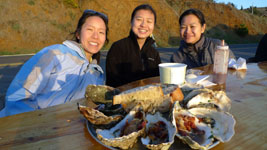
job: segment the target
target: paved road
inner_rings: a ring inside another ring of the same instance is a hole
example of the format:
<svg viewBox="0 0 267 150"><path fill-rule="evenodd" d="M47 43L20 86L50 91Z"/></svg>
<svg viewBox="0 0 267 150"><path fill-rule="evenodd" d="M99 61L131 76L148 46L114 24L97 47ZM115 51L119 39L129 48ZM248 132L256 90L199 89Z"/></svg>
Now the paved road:
<svg viewBox="0 0 267 150"><path fill-rule="evenodd" d="M4 96L10 83L16 74L19 70L23 63L24 63L33 55L19 55L15 56L0 56L0 110L3 104ZM233 45L230 45L230 48L234 53L237 58L239 57L246 58L252 57L256 54L255 53L257 46L257 44L237 44ZM160 55L162 62L169 62L171 54L177 49L173 48L159 48L157 49L160 53ZM100 64L103 69L105 70L105 63L107 52L108 51L103 51L101 54L101 60Z"/></svg>

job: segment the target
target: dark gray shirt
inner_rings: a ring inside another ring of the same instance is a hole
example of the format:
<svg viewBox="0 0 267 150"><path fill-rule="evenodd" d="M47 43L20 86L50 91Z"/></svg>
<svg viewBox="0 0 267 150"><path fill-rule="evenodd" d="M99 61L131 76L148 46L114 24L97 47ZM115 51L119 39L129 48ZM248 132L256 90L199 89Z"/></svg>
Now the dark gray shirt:
<svg viewBox="0 0 267 150"><path fill-rule="evenodd" d="M214 55L216 48L216 46L220 45L220 40L209 38L202 35L201 39L196 43L194 44L189 44L185 43L182 39L179 49L175 52L172 54L170 62L174 62L187 64L187 68L189 69L192 68L199 67L214 63ZM229 48L229 58L235 58L235 57L232 51Z"/></svg>

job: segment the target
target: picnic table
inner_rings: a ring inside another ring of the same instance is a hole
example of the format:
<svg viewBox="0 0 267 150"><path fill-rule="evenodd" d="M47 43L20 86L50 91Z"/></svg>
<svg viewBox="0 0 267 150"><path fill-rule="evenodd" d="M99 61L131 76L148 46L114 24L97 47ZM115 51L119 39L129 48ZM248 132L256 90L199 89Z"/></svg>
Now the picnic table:
<svg viewBox="0 0 267 150"><path fill-rule="evenodd" d="M16 149L39 150L43 149L46 150L66 150L70 149L83 150L101 150L106 148L95 140L88 131L86 124L86 119L80 113L77 108L77 102L84 103L92 107L96 106L95 104L85 101L85 99L75 101L39 110L6 117L0 119L0 150ZM226 91L227 95L231 100L232 104L230 112L234 117L236 121L235 130L235 134L229 142L219 144L211 149L216 150L267 149L267 62L263 62L259 63L255 63L247 64L248 70L238 71L230 69L229 68L226 83L214 88L220 88ZM159 83L159 77L150 78L141 80L121 86L119 89L124 90L153 83ZM203 70L205 74L212 74L212 64L198 69ZM184 149L191 149L188 147L184 147Z"/></svg>

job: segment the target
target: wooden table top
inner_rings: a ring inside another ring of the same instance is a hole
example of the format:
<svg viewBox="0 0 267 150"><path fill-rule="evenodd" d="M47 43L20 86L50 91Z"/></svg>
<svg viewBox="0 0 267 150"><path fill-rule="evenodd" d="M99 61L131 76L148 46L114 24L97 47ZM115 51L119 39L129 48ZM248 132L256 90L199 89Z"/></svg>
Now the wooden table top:
<svg viewBox="0 0 267 150"><path fill-rule="evenodd" d="M77 102L84 102L84 99L71 102L40 110L29 112L7 117L0 118L0 150L17 149L24 150L62 150L70 149L87 150L97 150L106 149L102 145L95 141L88 132L85 119L79 112L77 108ZM267 62L263 62L261 63L255 63L247 64L248 69L245 71L241 71L229 70L226 83L224 86L226 92L228 96L232 101L232 106L230 112L236 119L235 134L229 142L225 143L221 143L213 148L212 150L223 150L263 149L267 149ZM119 87L122 90L126 90L138 86L159 82L159 77L150 78L142 80ZM212 66L207 66L198 69L204 70L206 75L212 73ZM94 107L92 103L88 105Z"/></svg>

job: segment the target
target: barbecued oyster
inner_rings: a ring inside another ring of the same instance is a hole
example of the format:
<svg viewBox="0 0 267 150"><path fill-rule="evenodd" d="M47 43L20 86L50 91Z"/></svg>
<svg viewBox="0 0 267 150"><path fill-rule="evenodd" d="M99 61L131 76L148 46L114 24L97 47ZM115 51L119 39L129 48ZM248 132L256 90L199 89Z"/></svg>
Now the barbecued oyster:
<svg viewBox="0 0 267 150"><path fill-rule="evenodd" d="M78 109L79 109L81 114L83 114L86 119L92 124L96 126L95 127L103 129L107 129L112 127L116 124L121 120L123 119L126 114L126 113L120 105L107 106L103 104L98 106L97 108L92 108L85 106L82 105L78 103Z"/></svg>
<svg viewBox="0 0 267 150"><path fill-rule="evenodd" d="M231 100L229 99L224 91L211 91L209 92L204 92L197 95L191 99L187 102L186 107L189 108L198 107L200 104L201 106L202 107L206 105L208 106L213 105L217 107L221 110L227 112L230 110L231 106Z"/></svg>
<svg viewBox="0 0 267 150"><path fill-rule="evenodd" d="M176 135L176 128L174 119L173 122L169 121L162 116L161 115L159 112L157 112L153 115L149 114L146 115L147 124L146 125L146 137L142 138L141 139L142 143L149 149L156 149L167 150L171 145L174 141L175 133Z"/></svg>
<svg viewBox="0 0 267 150"><path fill-rule="evenodd" d="M119 90L109 86L103 85L88 85L86 89L85 96L86 99L95 103L98 104L112 103L113 96L119 94L120 92Z"/></svg>
<svg viewBox="0 0 267 150"><path fill-rule="evenodd" d="M197 89L193 90L186 95L184 99L183 103L187 104L189 100L190 100L194 97L201 93L205 93L214 92L212 90L205 88L200 88L202 89Z"/></svg>
<svg viewBox="0 0 267 150"><path fill-rule="evenodd" d="M235 120L232 115L226 112L219 111L215 109L201 108L193 108L188 110L191 113L195 115L198 119L207 124L211 124L210 125L212 129L212 132L215 138L222 142L226 142L230 140L234 134L235 133L234 128L235 124Z"/></svg>
<svg viewBox="0 0 267 150"><path fill-rule="evenodd" d="M132 110L134 111L130 111L128 115L114 127L108 130L104 130L98 129L96 130L97 136L97 137L103 144L114 147L118 147L122 149L128 149L132 147L136 143L139 136L144 134L146 121L145 120L145 116L144 112L139 110L140 111Z"/></svg>
<svg viewBox="0 0 267 150"><path fill-rule="evenodd" d="M211 129L208 125L202 122L200 122L200 120L188 111L180 107L179 103L175 103L174 109L173 110L173 114L176 121L177 132L176 136L183 141L188 144L191 148L196 149L207 149L213 142L213 137Z"/></svg>

